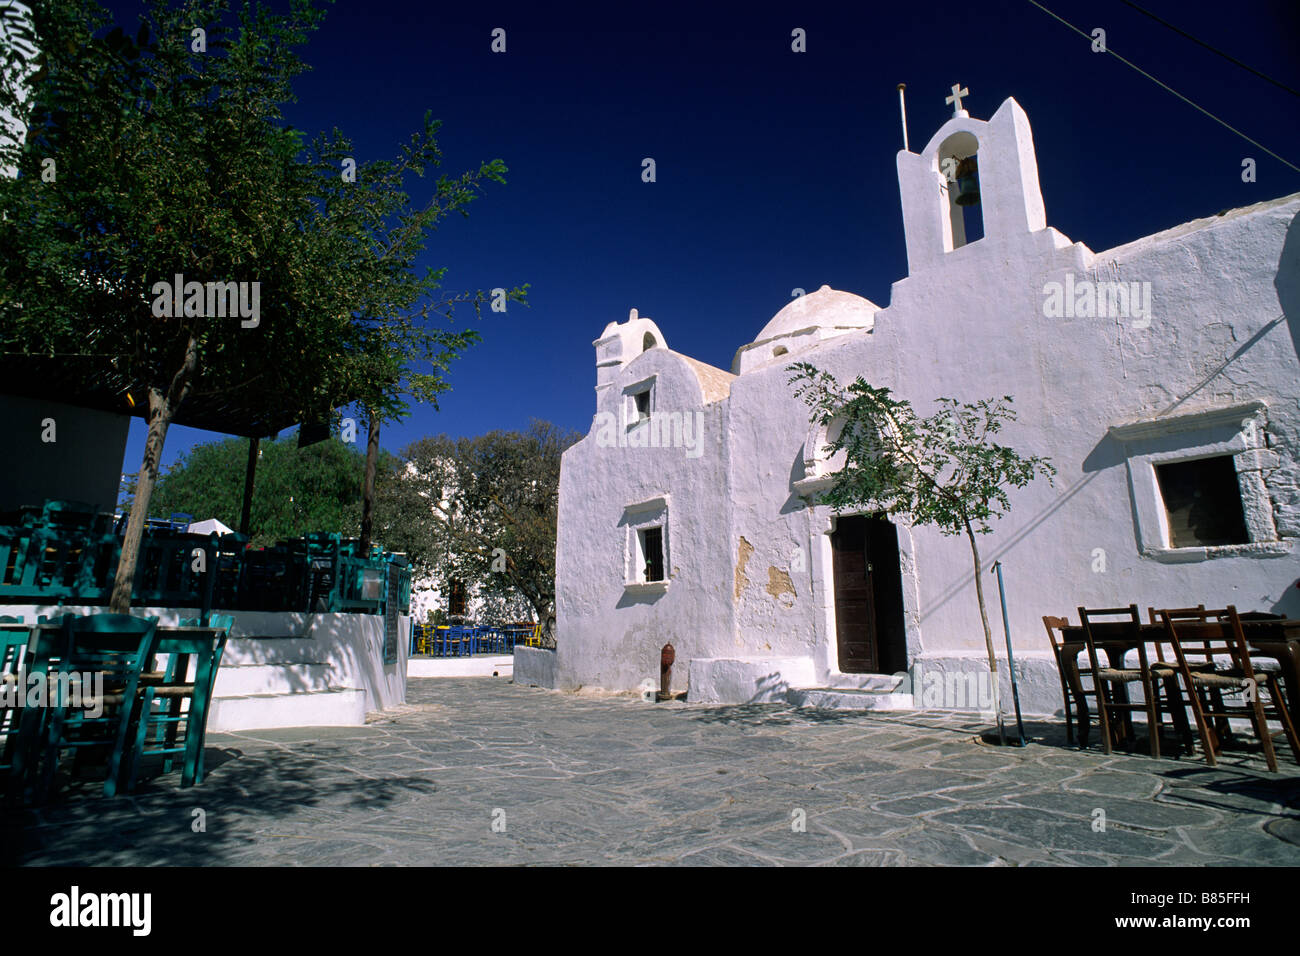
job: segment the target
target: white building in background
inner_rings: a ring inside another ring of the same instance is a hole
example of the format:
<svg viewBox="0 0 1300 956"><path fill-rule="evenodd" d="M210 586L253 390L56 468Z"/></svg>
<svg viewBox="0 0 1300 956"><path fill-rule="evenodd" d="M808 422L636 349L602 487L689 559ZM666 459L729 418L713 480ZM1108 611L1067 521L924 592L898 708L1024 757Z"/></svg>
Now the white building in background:
<svg viewBox="0 0 1300 956"><path fill-rule="evenodd" d="M416 623L427 623L437 609L447 616L476 623L503 623L535 620L536 614L527 600L513 588L504 594L489 592L483 580L451 580L449 589L443 590L443 575L430 571L414 575L412 581L411 614ZM420 492L421 496L430 501L430 509L435 515L451 513L453 523L458 520L455 508L456 487L452 462L439 459L439 464L445 466L441 487L442 499L435 505L429 492ZM419 474L414 463L407 461L405 469L408 476ZM448 560L452 555L449 549L446 553Z"/></svg>
<svg viewBox="0 0 1300 956"><path fill-rule="evenodd" d="M998 438L1018 452L1048 456L1060 474L1012 494L1012 512L979 542L987 565L1002 561L1023 706L1031 714L1060 711L1060 688L1041 615L1076 616L1076 606L1223 604L1300 616L1296 538L1300 533L1300 194L1198 220L1098 253L1047 225L1028 117L1010 98L985 122L958 110L918 153L900 151L897 160L909 267L885 307L825 286L784 306L723 371L673 351L656 323L636 315L607 327L597 342L596 416L590 434L564 454L560 489L557 564L557 653L517 662L516 679L555 687L630 690L658 674L662 646L675 648L674 688L702 701L788 700L837 706L912 705L900 672L919 690L924 675L987 671L968 543L866 513L838 515L814 501L837 467L824 453L826 437L788 383L791 361L810 361L846 384L859 375L909 400L925 415L940 396L967 401L1012 394L1019 419ZM959 205L958 163L973 156L978 164L978 205ZM984 582L996 642L1003 646L994 577Z"/></svg>
<svg viewBox="0 0 1300 956"><path fill-rule="evenodd" d="M38 56L30 7L12 0L0 0L0 48L13 49L29 64ZM16 117L7 111L0 111L0 149L8 149L23 142L27 129L25 118ZM24 104L29 97L25 80L30 71L21 78L6 74L3 81L16 83L17 97ZM12 177L17 175L17 167L0 163L0 175Z"/></svg>

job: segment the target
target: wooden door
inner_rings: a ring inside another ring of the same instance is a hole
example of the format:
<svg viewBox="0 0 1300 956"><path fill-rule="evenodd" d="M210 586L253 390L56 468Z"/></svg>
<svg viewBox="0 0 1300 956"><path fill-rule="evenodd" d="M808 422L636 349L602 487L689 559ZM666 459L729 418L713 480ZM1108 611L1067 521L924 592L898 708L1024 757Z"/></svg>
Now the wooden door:
<svg viewBox="0 0 1300 956"><path fill-rule="evenodd" d="M841 673L877 673L879 664L872 564L868 546L867 519L862 516L839 517L831 538L833 557L833 579L839 663Z"/></svg>

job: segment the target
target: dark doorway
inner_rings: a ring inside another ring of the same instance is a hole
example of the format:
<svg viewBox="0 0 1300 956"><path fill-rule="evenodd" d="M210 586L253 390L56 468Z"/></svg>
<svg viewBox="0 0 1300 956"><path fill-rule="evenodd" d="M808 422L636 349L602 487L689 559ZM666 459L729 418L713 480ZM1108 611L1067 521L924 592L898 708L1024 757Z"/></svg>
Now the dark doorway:
<svg viewBox="0 0 1300 956"><path fill-rule="evenodd" d="M894 673L907 669L906 645L897 531L893 524L881 516L847 516L838 518L831 540L833 556L833 575L839 666L843 673Z"/></svg>

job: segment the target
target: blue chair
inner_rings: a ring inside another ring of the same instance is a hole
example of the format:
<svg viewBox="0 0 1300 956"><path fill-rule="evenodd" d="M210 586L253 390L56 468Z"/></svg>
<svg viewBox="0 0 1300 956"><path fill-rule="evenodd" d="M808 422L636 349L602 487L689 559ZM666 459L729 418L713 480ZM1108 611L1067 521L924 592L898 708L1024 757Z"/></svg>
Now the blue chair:
<svg viewBox="0 0 1300 956"><path fill-rule="evenodd" d="M449 628L449 634L458 644L458 656L472 656L476 649L476 641L475 630L472 626L461 625Z"/></svg>
<svg viewBox="0 0 1300 956"><path fill-rule="evenodd" d="M156 631L158 619L115 614L98 614L89 616L65 615L49 668L52 689L39 778L35 798L42 801L50 794L61 751L70 748L79 756L93 750L109 749L103 792L108 798L117 794L123 754L140 676L145 666ZM79 709L71 707L70 690L74 681L83 682ZM93 674L93 686L86 691L83 679Z"/></svg>

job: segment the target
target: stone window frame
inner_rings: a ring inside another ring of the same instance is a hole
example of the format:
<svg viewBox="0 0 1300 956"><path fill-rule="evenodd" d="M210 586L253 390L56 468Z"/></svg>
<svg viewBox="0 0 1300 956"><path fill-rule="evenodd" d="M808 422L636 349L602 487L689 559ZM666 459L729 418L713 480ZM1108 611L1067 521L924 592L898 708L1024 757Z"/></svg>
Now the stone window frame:
<svg viewBox="0 0 1300 956"><path fill-rule="evenodd" d="M1267 407L1263 401L1252 401L1219 408L1113 426L1108 433L1120 443L1126 461L1139 553L1164 563L1193 563L1217 558L1243 556L1276 557L1290 555L1290 546L1279 538L1274 520L1272 502L1262 474L1274 456L1264 445ZM1155 470L1158 465L1231 455L1236 472L1249 543L1211 546L1171 547L1167 513Z"/></svg>
<svg viewBox="0 0 1300 956"><path fill-rule="evenodd" d="M622 523L625 529L624 558L624 590L645 593L663 592L668 589L673 573L671 561L671 539L669 513L669 496L666 494L624 506ZM664 577L661 581L644 581L644 557L642 553L641 536L644 531L651 528L659 528L661 532L661 543Z"/></svg>

